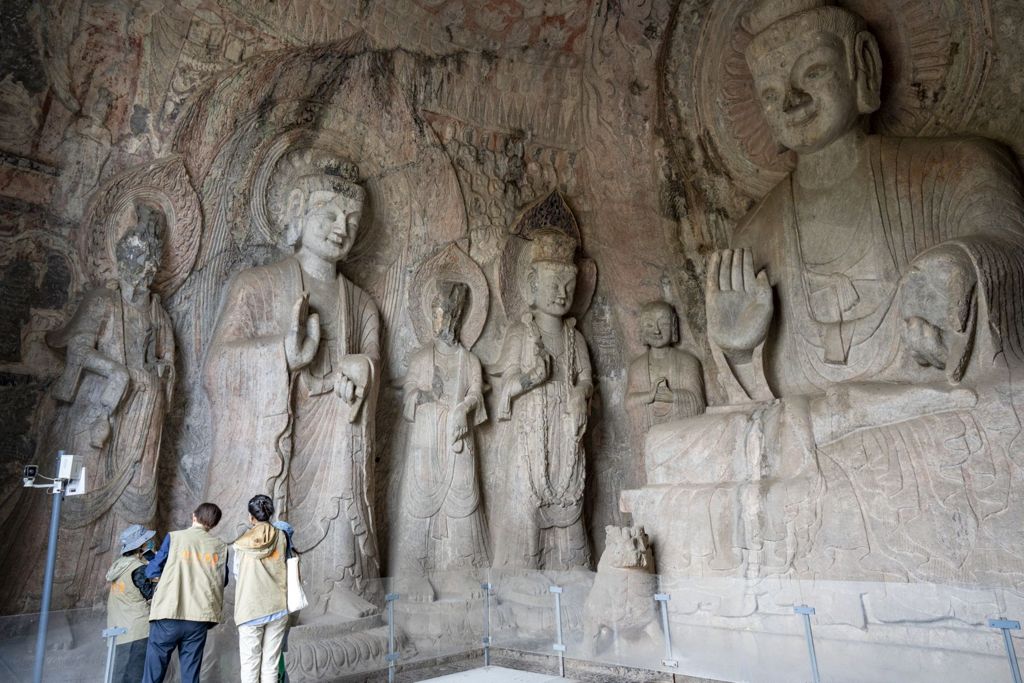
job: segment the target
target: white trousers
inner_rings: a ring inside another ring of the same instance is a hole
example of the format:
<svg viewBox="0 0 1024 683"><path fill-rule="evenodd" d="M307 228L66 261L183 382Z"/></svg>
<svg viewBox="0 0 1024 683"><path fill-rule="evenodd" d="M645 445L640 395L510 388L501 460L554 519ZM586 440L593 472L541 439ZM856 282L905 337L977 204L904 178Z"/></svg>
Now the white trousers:
<svg viewBox="0 0 1024 683"><path fill-rule="evenodd" d="M240 674L242 683L277 683L278 663L288 622L288 616L286 615L267 623L253 626L239 626Z"/></svg>

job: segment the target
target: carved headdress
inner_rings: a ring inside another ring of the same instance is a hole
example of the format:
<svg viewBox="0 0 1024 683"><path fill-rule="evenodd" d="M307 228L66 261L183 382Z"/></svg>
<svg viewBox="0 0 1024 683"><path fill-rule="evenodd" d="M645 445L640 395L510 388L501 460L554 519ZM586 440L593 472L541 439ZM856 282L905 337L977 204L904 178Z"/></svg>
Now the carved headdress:
<svg viewBox="0 0 1024 683"><path fill-rule="evenodd" d="M844 38L853 36L867 28L864 21L857 15L842 8L830 4L824 0L763 0L743 18L742 25L754 38L746 49L747 62L753 62L771 50L790 41L795 37L819 31L824 31Z"/></svg>
<svg viewBox="0 0 1024 683"><path fill-rule="evenodd" d="M275 203L274 210L280 223L285 226L284 243L290 246L296 244L301 232L301 222L295 214L295 199L293 195L302 192L300 203L304 203L314 191L333 192L349 198L366 198L366 190L361 184L359 170L355 163L314 149L300 149L288 153L279 161L275 170L278 179L276 184L283 190Z"/></svg>
<svg viewBox="0 0 1024 683"><path fill-rule="evenodd" d="M530 256L531 265L544 262L561 264L575 267L575 256L577 248L577 242L572 236L561 230L551 227L547 227L533 232Z"/></svg>

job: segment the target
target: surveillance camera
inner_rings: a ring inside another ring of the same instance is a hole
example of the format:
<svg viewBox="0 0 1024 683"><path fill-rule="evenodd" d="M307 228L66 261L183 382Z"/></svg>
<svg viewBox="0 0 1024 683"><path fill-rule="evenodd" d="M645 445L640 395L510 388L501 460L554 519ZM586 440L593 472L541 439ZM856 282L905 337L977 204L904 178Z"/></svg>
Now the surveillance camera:
<svg viewBox="0 0 1024 683"><path fill-rule="evenodd" d="M38 466L34 465L26 465L23 469L23 486L29 487L33 485L38 473Z"/></svg>

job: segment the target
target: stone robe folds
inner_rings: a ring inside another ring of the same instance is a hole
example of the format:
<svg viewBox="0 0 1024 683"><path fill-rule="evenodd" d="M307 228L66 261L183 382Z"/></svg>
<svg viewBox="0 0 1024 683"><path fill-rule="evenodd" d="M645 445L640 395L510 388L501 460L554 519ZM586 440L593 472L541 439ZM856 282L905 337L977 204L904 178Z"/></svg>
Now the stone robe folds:
<svg viewBox="0 0 1024 683"><path fill-rule="evenodd" d="M105 572L120 550L119 534L131 523L151 527L156 523L157 472L164 416L173 391L175 346L171 321L156 295L151 295L148 307L140 311L125 303L117 287L90 290L66 326L47 337L51 347L67 350L66 368L51 390L53 418L39 450L42 471L50 474L57 450L78 455L87 473L87 494L65 498L61 517L62 529L55 580L54 609L94 605L105 587ZM12 496L3 515L7 537L0 547L19 550L19 562L27 568L23 581L8 582L3 601L6 607L20 600L37 600L41 579L50 499L27 489L27 500ZM121 389L117 382L83 368L83 353L92 350L126 367L130 377L121 400L107 419L107 407L116 400ZM44 541L26 545L23 538L30 536ZM158 362L166 367L163 378L157 373ZM39 557L33 562L25 552Z"/></svg>
<svg viewBox="0 0 1024 683"><path fill-rule="evenodd" d="M654 359L650 350L632 361L628 370L626 404L639 434L643 435L654 425L673 420L698 415L704 411L705 405L702 371L699 361L692 355L680 349L671 348L666 350L665 358L659 363ZM648 403L648 396L656 387L662 375L667 382L668 389L672 394L672 402L656 400ZM660 373L655 370L655 364L665 369Z"/></svg>
<svg viewBox="0 0 1024 683"><path fill-rule="evenodd" d="M569 408L572 393L581 382L591 382L591 366L584 338L571 318L562 322L563 353L552 356L550 376L541 384L513 399L511 405L499 407L499 419L505 420L499 428L497 452L504 455L506 471L506 502L501 519L494 521L496 541L494 567L534 569L559 569L590 568L591 561L583 515L583 499L586 467L582 436L585 431L586 415L582 416L584 429L579 430ZM507 333L497 368L507 382L532 364L532 355L543 342L531 314L527 314L522 322L512 325Z"/></svg>
<svg viewBox="0 0 1024 683"><path fill-rule="evenodd" d="M295 526L294 543L302 555L303 583L313 608L319 599L321 611L333 585L340 584L360 594L365 580L379 577L379 563L371 511L373 429L379 373L379 314L369 295L339 275L337 311L321 311L322 336L315 360L304 369L290 373L285 356L285 337L294 305L305 289L300 262L292 256L278 263L239 272L229 286L207 361L205 383L213 418L213 440L206 498L223 507L226 525L237 533L246 526L248 498L260 492L273 496L280 517ZM366 397L354 416L352 407L334 393L334 365L346 354L365 354L372 364Z"/></svg>
<svg viewBox="0 0 1024 683"><path fill-rule="evenodd" d="M778 184L737 229L733 246L753 249L755 271L764 267L775 290L775 313L763 355L768 384L781 401L761 407L727 406L709 409L707 415L654 427L646 442L649 487L623 494L623 507L652 533L662 571L745 573L797 572L822 578L900 578L928 581L1024 580L1024 507L1019 494L1024 453L1020 440L1020 379L1024 317L1020 304L1024 274L1024 207L1018 173L1008 154L984 140L875 139L868 144L873 193L863 216L850 216L851 225L871 230L872 253L856 265L869 276L841 272L827 278L812 273L802 257L792 177ZM918 258L937 246L961 250L977 276L973 343L962 382L935 368L920 369L908 355L901 335L905 324L899 294L901 279Z"/></svg>
<svg viewBox="0 0 1024 683"><path fill-rule="evenodd" d="M477 465L473 429L487 418L482 396L482 374L479 359L460 345L453 353L445 353L432 344L419 350L412 356L404 388L407 396L418 389L428 395L424 402L407 404L406 419L412 422L402 475L398 529L392 542L392 557L396 558L399 573L419 573L486 567L488 562L486 533L477 478ZM467 414L467 434L456 443L452 438L450 418L454 406L468 399L476 401L476 407Z"/></svg>

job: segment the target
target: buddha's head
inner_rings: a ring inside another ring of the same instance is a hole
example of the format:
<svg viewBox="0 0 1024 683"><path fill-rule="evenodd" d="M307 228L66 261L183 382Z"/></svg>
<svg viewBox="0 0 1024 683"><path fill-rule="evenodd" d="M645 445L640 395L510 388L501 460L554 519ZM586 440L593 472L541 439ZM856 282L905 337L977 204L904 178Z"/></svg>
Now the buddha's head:
<svg viewBox="0 0 1024 683"><path fill-rule="evenodd" d="M119 282L135 291L149 289L160 266L163 246L162 239L166 229L166 217L162 211L147 204L140 203L135 206L136 217L135 225L120 238L115 249Z"/></svg>
<svg viewBox="0 0 1024 683"><path fill-rule="evenodd" d="M653 301L647 303L642 307L640 317L641 335L643 343L650 348L661 348L678 343L679 337L678 320L675 310L669 303L662 301Z"/></svg>
<svg viewBox="0 0 1024 683"><path fill-rule="evenodd" d="M576 241L570 236L559 230L551 228L544 228L534 233L531 251L531 266L528 278L531 297L531 308L547 314L560 317L565 315L571 308L575 291L577 272L575 261Z"/></svg>
<svg viewBox="0 0 1024 683"><path fill-rule="evenodd" d="M846 10L828 5L821 0L764 0L744 18L745 28L754 36L746 51L747 61L753 75L755 88L768 123L777 141L798 153L811 153L824 148L841 136L864 122L880 105L881 60L876 40L860 17Z"/></svg>
<svg viewBox="0 0 1024 683"><path fill-rule="evenodd" d="M302 250L307 250L328 261L339 262L347 256L355 242L366 198L366 190L358 183L358 168L348 161L336 161L313 173L299 177L288 196L286 209L287 223L285 242Z"/></svg>
<svg viewBox="0 0 1024 683"><path fill-rule="evenodd" d="M431 309L432 315L432 329L436 338L451 345L457 344L462 318L469 292L468 285L462 282L438 281L438 291L433 300Z"/></svg>

